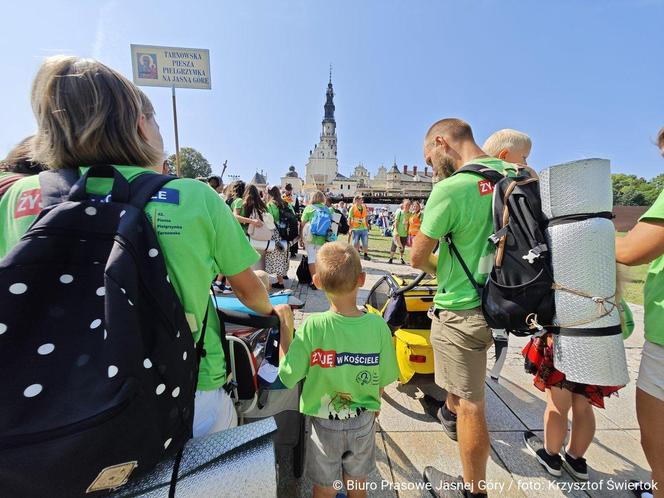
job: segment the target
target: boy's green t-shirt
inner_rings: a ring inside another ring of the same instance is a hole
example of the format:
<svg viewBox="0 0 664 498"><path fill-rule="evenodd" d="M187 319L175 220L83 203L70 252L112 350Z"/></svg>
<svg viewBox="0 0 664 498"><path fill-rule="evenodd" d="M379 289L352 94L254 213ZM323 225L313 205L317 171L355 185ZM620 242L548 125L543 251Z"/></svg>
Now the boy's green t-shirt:
<svg viewBox="0 0 664 498"><path fill-rule="evenodd" d="M145 212L152 223L164 255L170 280L180 298L195 340L199 337L206 306L210 307L205 342L206 355L201 361L198 384L199 390L211 390L221 387L226 381L225 359L220 339L220 323L209 295L210 283L216 274L235 275L250 267L258 261L259 257L227 206L215 191L199 181L191 179L174 179L167 183L146 207ZM20 180L11 187L0 201L0 258L4 257L26 232L40 211L40 189L38 176L31 176ZM103 196L109 193L112 180L104 178L89 178L88 183L88 193ZM155 174L151 170L130 166L116 166L122 175L130 181L140 174ZM80 168L81 175L87 168Z"/></svg>
<svg viewBox="0 0 664 498"><path fill-rule="evenodd" d="M409 218L408 213L404 213L400 207L396 212L395 216L395 220L397 231L397 235L400 237L407 237L408 235Z"/></svg>
<svg viewBox="0 0 664 498"><path fill-rule="evenodd" d="M305 379L300 402L300 410L303 414L328 419L343 419L356 416L362 408L373 411L381 410L380 389L396 380L399 374L390 330L380 315L368 314L356 317L347 317L331 311L309 316L297 330L287 353L280 362L279 375L285 386L293 388L300 380Z"/></svg>
<svg viewBox="0 0 664 498"><path fill-rule="evenodd" d="M645 336L648 341L664 346L664 254L652 261L649 267L646 279L644 290L645 326ZM650 208L640 219L640 221L655 221L660 222L664 221L664 191L662 191L656 201Z"/></svg>
<svg viewBox="0 0 664 498"><path fill-rule="evenodd" d="M315 215L317 209L327 209L332 216L334 213L333 209L326 207L323 203L312 204L307 205L303 211L301 218L302 222L308 223L312 221ZM319 245L321 246L327 242L326 236L318 236L312 234L312 238L311 245Z"/></svg>
<svg viewBox="0 0 664 498"><path fill-rule="evenodd" d="M493 189L491 183L475 173L463 173L446 178L435 185L427 202L420 231L432 239L440 239L449 234L478 284L483 286L492 267L494 248L487 238L493 233L492 212L492 197ZM476 308L481 304L480 298L470 282L457 258L451 254L448 244L441 240L437 269L438 287L434 302L436 308L452 310L464 310ZM472 164L480 164L511 175L516 174L516 166L496 158L485 157L473 160Z"/></svg>

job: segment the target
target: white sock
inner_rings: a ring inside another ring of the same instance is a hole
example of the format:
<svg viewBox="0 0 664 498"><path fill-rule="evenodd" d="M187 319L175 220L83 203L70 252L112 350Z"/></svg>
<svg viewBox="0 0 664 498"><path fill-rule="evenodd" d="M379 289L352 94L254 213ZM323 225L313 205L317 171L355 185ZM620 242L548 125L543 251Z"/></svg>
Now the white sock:
<svg viewBox="0 0 664 498"><path fill-rule="evenodd" d="M566 454L570 457L575 460L579 458L578 457L574 455L567 449L565 449Z"/></svg>

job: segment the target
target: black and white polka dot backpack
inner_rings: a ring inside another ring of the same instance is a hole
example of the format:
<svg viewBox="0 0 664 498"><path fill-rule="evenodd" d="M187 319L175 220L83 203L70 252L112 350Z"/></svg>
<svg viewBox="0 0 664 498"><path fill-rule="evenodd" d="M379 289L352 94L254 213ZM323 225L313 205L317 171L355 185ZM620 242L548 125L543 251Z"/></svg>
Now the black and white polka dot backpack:
<svg viewBox="0 0 664 498"><path fill-rule="evenodd" d="M94 166L70 188L72 172L47 172L40 176L44 209L29 230L0 264L0 492L3 497L101 496L152 469L159 461L177 454L191 435L199 356L202 352L202 338L196 346L177 295L171 285L155 232L142 208L172 177L143 173L129 184L112 165ZM115 178L108 203L87 196L85 183L92 176ZM48 205L65 197L69 200Z"/></svg>

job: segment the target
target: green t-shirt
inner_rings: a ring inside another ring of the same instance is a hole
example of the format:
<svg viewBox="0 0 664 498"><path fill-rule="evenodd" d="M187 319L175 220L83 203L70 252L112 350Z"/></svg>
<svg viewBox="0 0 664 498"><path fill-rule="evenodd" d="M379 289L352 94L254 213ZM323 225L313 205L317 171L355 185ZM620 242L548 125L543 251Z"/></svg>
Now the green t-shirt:
<svg viewBox="0 0 664 498"><path fill-rule="evenodd" d="M478 284L483 285L492 267L494 247L487 239L493 233L492 212L492 185L476 173L462 173L445 179L435 185L426 204L426 209L420 230L423 234L433 239L440 239L448 234L452 235L453 241ZM441 240L437 269L438 287L434 302L436 308L454 310L471 309L480 306L480 299L456 257L451 254L447 244ZM472 163L484 165L503 173L515 174L517 169L514 165L495 158L486 157L473 160Z"/></svg>
<svg viewBox="0 0 664 498"><path fill-rule="evenodd" d="M648 341L664 346L664 255L662 255L650 263L644 289L645 329L645 336ZM655 202L645 214L641 217L640 221L664 221L664 190Z"/></svg>
<svg viewBox="0 0 664 498"><path fill-rule="evenodd" d="M198 339L207 304L210 308L205 339L206 356L201 361L198 384L199 390L211 390L221 387L226 381L225 359L220 340L220 324L209 295L210 283L216 274L236 275L257 262L260 257L249 244L245 235L229 209L215 191L199 181L191 179L174 179L166 184L158 194L158 198L146 205L145 211L154 227L165 258L169 278L180 298L195 339ZM27 230L40 210L40 192L38 176L31 176L18 181L0 200L0 225L2 229L0 240L0 259L10 250ZM112 179L92 178L88 181L88 192L97 195L105 195L110 191ZM144 168L128 166L117 166L118 171L130 181L140 174L154 174Z"/></svg>
<svg viewBox="0 0 664 498"><path fill-rule="evenodd" d="M301 379L305 379L300 401L300 410L303 414L325 418L348 418L356 415L359 408L374 411L381 410L380 389L396 380L399 374L390 330L380 315L368 314L356 317L347 317L331 311L309 316L298 329L287 353L280 362L279 375L285 386L293 388Z"/></svg>
<svg viewBox="0 0 664 498"><path fill-rule="evenodd" d="M243 199L241 198L237 198L233 200L231 204L231 209L233 212L237 209L241 211L243 206Z"/></svg>
<svg viewBox="0 0 664 498"><path fill-rule="evenodd" d="M268 214L269 213L270 213L275 223L278 223L280 220L279 209L277 205L274 202L270 201L266 206Z"/></svg>
<svg viewBox="0 0 664 498"><path fill-rule="evenodd" d="M269 201L266 206L267 207L267 211L271 214L275 223L281 222L280 221L280 213L279 208L275 202L273 201ZM287 205L289 210L294 213L294 209L293 209L292 205L288 204Z"/></svg>
<svg viewBox="0 0 664 498"><path fill-rule="evenodd" d="M333 209L327 207L321 203L311 205L307 205L303 211L301 219L304 223L308 223L312 221L315 215L317 209L327 209L332 216L334 213ZM311 244L321 246L326 243L326 236L322 236L312 235L312 239Z"/></svg>
<svg viewBox="0 0 664 498"><path fill-rule="evenodd" d="M398 237L408 237L408 226L409 218L408 213L404 213L400 207L395 214L395 222L397 230Z"/></svg>

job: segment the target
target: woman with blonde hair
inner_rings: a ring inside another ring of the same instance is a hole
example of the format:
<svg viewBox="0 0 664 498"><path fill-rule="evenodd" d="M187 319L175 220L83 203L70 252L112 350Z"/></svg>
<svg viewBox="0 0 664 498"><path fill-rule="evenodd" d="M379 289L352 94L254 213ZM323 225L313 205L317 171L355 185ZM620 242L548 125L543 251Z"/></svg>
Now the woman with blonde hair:
<svg viewBox="0 0 664 498"><path fill-rule="evenodd" d="M331 214L330 210L325 205L326 197L324 193L320 191L315 191L311 197L309 205L306 206L302 214L300 227L301 243L302 248L306 250L307 254L309 268L312 279L316 272L316 256L321 247L326 243L326 236L312 235L308 226L313 220L318 210L326 210ZM310 288L314 290L318 288L311 282Z"/></svg>
<svg viewBox="0 0 664 498"><path fill-rule="evenodd" d="M289 307L273 307L263 286L250 268L259 259L230 210L212 189L197 180L174 178L167 182L161 199L148 202L144 210L153 223L170 282L179 298L194 339L198 340L207 318L204 346L205 354L200 362L193 423L193 435L200 436L236 425L236 416L232 402L222 387L226 384L226 364L220 338L222 329L209 293L210 283L216 274L225 274L241 301L260 314L278 313L285 327L293 323ZM163 143L153 106L145 94L118 72L95 60L68 56L55 56L46 60L37 73L32 90L32 105L38 126L33 145L33 159L64 176L77 177L87 172L90 165L109 165L129 183L142 175L153 175L161 172L164 155ZM40 212L39 208L21 211L23 197L28 193L40 192L39 176L30 176L17 181L0 201L0 258L4 257L19 241ZM90 177L86 187L87 193L104 198L115 182L109 178ZM115 331L108 330L108 343L112 345Z"/></svg>

